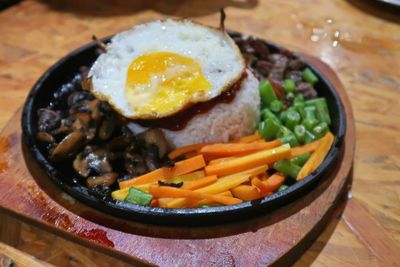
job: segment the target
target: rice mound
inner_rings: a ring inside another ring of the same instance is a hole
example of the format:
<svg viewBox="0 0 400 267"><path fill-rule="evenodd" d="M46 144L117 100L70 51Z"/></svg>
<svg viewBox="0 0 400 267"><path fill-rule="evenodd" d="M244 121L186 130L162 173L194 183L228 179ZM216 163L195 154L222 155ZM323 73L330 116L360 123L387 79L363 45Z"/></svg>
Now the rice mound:
<svg viewBox="0 0 400 267"><path fill-rule="evenodd" d="M251 72L247 70L247 76L243 81L240 89L231 103L220 103L214 106L211 110L206 113L195 115L181 131L174 131L163 129L162 130L170 144L171 149L197 143L224 143L254 133L260 117L260 98L258 88L259 82ZM129 128L136 133L147 129L134 123L130 123Z"/></svg>

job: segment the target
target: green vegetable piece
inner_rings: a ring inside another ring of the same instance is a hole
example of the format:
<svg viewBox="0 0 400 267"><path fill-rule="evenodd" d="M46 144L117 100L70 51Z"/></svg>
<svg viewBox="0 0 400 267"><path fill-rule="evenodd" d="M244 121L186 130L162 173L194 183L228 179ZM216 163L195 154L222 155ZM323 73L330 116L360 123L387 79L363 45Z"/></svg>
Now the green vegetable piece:
<svg viewBox="0 0 400 267"><path fill-rule="evenodd" d="M146 206L150 204L153 198L153 196L152 195L142 191L133 187L129 187L129 192L127 196L124 201L125 202L133 204L141 205Z"/></svg>
<svg viewBox="0 0 400 267"><path fill-rule="evenodd" d="M319 81L318 77L314 74L312 70L308 68L305 68L303 72L303 80L313 85Z"/></svg>
<svg viewBox="0 0 400 267"><path fill-rule="evenodd" d="M316 108L313 106L306 106L304 109L305 114L305 118L303 119L302 124L303 125L309 130L311 131L315 125L317 125L319 121L317 120L316 115Z"/></svg>
<svg viewBox="0 0 400 267"><path fill-rule="evenodd" d="M280 128L278 134L277 132L277 137L282 137L286 136L293 135L293 132L289 129L286 127L282 125L280 125Z"/></svg>
<svg viewBox="0 0 400 267"><path fill-rule="evenodd" d="M322 102L317 102L315 103L316 113L319 120L319 121L324 122L328 125L332 124L331 123L331 121L328 108L326 102L320 101Z"/></svg>
<svg viewBox="0 0 400 267"><path fill-rule="evenodd" d="M291 110L290 109L287 113L285 123L285 127L286 125L289 129L293 130L295 126L299 124L301 120L301 116L300 115L297 111Z"/></svg>
<svg viewBox="0 0 400 267"><path fill-rule="evenodd" d="M279 100L278 99L275 93L271 84L268 80L266 80L260 84L259 89L261 99L264 107L268 107L272 101L277 100Z"/></svg>
<svg viewBox="0 0 400 267"><path fill-rule="evenodd" d="M292 163L299 166L303 166L307 161L309 159L311 155L310 153L306 153L295 157L291 159L290 158L291 163Z"/></svg>
<svg viewBox="0 0 400 267"><path fill-rule="evenodd" d="M301 167L294 164L290 162L291 161L287 159L283 159L274 163L273 168L279 172L289 176L289 177L296 178L301 168Z"/></svg>
<svg viewBox="0 0 400 267"><path fill-rule="evenodd" d="M323 97L318 97L320 98L315 98L304 101L305 105L308 106L315 106L316 103L321 102L325 104L327 107L327 102L325 98Z"/></svg>
<svg viewBox="0 0 400 267"><path fill-rule="evenodd" d="M302 118L305 118L305 109L304 109L305 107L304 102L294 102L293 107L295 107L296 111L300 114Z"/></svg>
<svg viewBox="0 0 400 267"><path fill-rule="evenodd" d="M304 103L304 95L300 93L298 94L297 94L294 100L294 103Z"/></svg>
<svg viewBox="0 0 400 267"><path fill-rule="evenodd" d="M300 145L297 139L294 134L290 134L292 135L288 135L286 136L280 137L281 142L284 144L290 144L291 147L296 147Z"/></svg>
<svg viewBox="0 0 400 267"><path fill-rule="evenodd" d="M280 186L277 191L279 192L282 191L286 190L289 186L283 184L283 185Z"/></svg>
<svg viewBox="0 0 400 267"><path fill-rule="evenodd" d="M295 81L291 79L287 79L285 80L284 81L284 85L283 83L284 90L286 93L290 93L294 91L296 86Z"/></svg>
<svg viewBox="0 0 400 267"><path fill-rule="evenodd" d="M265 120L269 118L270 118L279 122L280 123L279 119L278 118L270 109L266 108L262 110L261 115L262 119Z"/></svg>
<svg viewBox="0 0 400 267"><path fill-rule="evenodd" d="M323 122L319 124L313 128L312 132L317 138L318 139L322 137L327 133L328 129L328 124L325 122Z"/></svg>
<svg viewBox="0 0 400 267"><path fill-rule="evenodd" d="M290 92L286 94L286 99L291 100L289 99L294 99L295 98L295 94L292 92Z"/></svg>
<svg viewBox="0 0 400 267"><path fill-rule="evenodd" d="M305 143L307 144L312 142L316 140L317 140L317 138L314 134L307 130L306 129L305 139Z"/></svg>
<svg viewBox="0 0 400 267"><path fill-rule="evenodd" d="M303 144L305 143L306 129L303 125L299 124L301 125L296 125L294 128L294 133L299 143Z"/></svg>
<svg viewBox="0 0 400 267"><path fill-rule="evenodd" d="M275 100L271 102L269 106L270 110L275 113L279 113L282 109L283 105L281 101L277 100Z"/></svg>
<svg viewBox="0 0 400 267"><path fill-rule="evenodd" d="M277 134L279 131L281 126L277 120L278 119L268 118L266 120L261 122L259 125L259 132L262 137L267 140L272 140L276 138Z"/></svg>
<svg viewBox="0 0 400 267"><path fill-rule="evenodd" d="M211 207L211 206L203 204L203 205L200 206L200 208L206 208Z"/></svg>
<svg viewBox="0 0 400 267"><path fill-rule="evenodd" d="M285 123L286 120L287 110L283 110L279 115L279 119L280 119L282 123Z"/></svg>

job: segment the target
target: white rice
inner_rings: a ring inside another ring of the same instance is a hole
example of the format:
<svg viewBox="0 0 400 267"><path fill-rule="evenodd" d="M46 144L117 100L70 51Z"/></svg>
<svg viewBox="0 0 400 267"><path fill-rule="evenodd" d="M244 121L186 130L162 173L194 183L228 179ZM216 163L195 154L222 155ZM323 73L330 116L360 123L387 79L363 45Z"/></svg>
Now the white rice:
<svg viewBox="0 0 400 267"><path fill-rule="evenodd" d="M197 143L224 143L254 133L259 120L260 112L260 99L258 89L259 82L249 70L247 72L248 76L242 82L241 88L237 93L233 101L229 103L220 103L214 106L211 110L206 113L194 116L182 130L178 131L174 131L161 129L170 143L171 149ZM130 123L129 127L133 132L138 133L146 129L135 123Z"/></svg>

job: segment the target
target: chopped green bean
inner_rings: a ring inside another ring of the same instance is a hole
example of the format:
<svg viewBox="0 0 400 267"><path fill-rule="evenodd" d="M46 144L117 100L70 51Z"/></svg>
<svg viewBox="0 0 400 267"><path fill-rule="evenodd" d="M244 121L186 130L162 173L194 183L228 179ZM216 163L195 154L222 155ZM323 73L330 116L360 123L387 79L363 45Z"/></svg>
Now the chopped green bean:
<svg viewBox="0 0 400 267"><path fill-rule="evenodd" d="M264 107L268 107L272 101L277 100L279 100L278 99L273 88L271 84L268 80L266 80L260 84L259 89L261 99Z"/></svg>
<svg viewBox="0 0 400 267"><path fill-rule="evenodd" d="M318 121L316 117L316 108L313 106L307 106L303 109L305 110L305 117L302 122L302 126L303 124L308 130L312 130L315 125L318 124Z"/></svg>
<svg viewBox="0 0 400 267"><path fill-rule="evenodd" d="M328 130L328 126L326 122L321 122L321 123L317 125L313 128L312 132L318 139L322 137L326 134Z"/></svg>
<svg viewBox="0 0 400 267"><path fill-rule="evenodd" d="M305 143L307 144L312 142L316 140L317 140L317 138L314 134L307 130L306 129L305 139Z"/></svg>
<svg viewBox="0 0 400 267"><path fill-rule="evenodd" d="M286 99L290 100L295 98L295 94L292 92L290 92L286 94Z"/></svg>
<svg viewBox="0 0 400 267"><path fill-rule="evenodd" d="M267 120L261 122L259 125L259 132L262 137L267 140L272 140L276 138L277 134L280 130L281 125L278 123L277 119L269 118L265 119Z"/></svg>
<svg viewBox="0 0 400 267"><path fill-rule="evenodd" d="M313 72L311 69L307 68L305 68L303 72L303 80L307 82L308 82L313 85L318 82L319 79L318 78Z"/></svg>
<svg viewBox="0 0 400 267"><path fill-rule="evenodd" d="M294 91L296 86L295 81L291 79L287 79L283 81L285 82L284 83L283 86L286 93L289 93Z"/></svg>
<svg viewBox="0 0 400 267"><path fill-rule="evenodd" d="M261 115L262 119L265 120L269 118L271 118L278 121L280 120L278 118L270 109L266 108L262 110Z"/></svg>
<svg viewBox="0 0 400 267"><path fill-rule="evenodd" d="M128 194L124 200L124 202L140 205L146 206L150 204L153 198L153 196L152 195L140 190L130 186Z"/></svg>
<svg viewBox="0 0 400 267"><path fill-rule="evenodd" d="M302 167L307 161L310 157L311 155L310 153L306 153L295 157L289 160L294 164Z"/></svg>
<svg viewBox="0 0 400 267"><path fill-rule="evenodd" d="M281 111L283 106L282 102L278 100L275 100L270 103L269 107L272 112L277 113Z"/></svg>
<svg viewBox="0 0 400 267"><path fill-rule="evenodd" d="M280 137L281 142L284 144L290 144L291 147L295 147L300 145L295 135L293 134L289 134L291 135L288 135Z"/></svg>
<svg viewBox="0 0 400 267"><path fill-rule="evenodd" d="M294 102L293 105L296 109L296 111L300 114L302 118L305 118L305 113L304 106L305 108L304 102Z"/></svg>
<svg viewBox="0 0 400 267"><path fill-rule="evenodd" d="M315 103L316 111L317 116L320 121L323 122L328 123L326 124L330 125L331 121L328 108L326 102L324 102L320 101L322 102L317 102Z"/></svg>
<svg viewBox="0 0 400 267"><path fill-rule="evenodd" d="M297 139L300 144L304 144L305 142L306 128L302 125L296 125L294 128L294 133Z"/></svg>
<svg viewBox="0 0 400 267"><path fill-rule="evenodd" d="M294 100L294 103L304 102L304 95L300 93L298 94L297 94Z"/></svg>
<svg viewBox="0 0 400 267"><path fill-rule="evenodd" d="M289 177L296 178L301 168L301 167L298 166L290 162L290 160L286 159L282 159L284 160L280 160L274 163L273 168L279 172L289 176Z"/></svg>
<svg viewBox="0 0 400 267"><path fill-rule="evenodd" d="M289 110L287 113L285 123L285 127L286 125L289 129L293 130L295 126L299 124L301 120L301 116L300 115L297 111Z"/></svg>

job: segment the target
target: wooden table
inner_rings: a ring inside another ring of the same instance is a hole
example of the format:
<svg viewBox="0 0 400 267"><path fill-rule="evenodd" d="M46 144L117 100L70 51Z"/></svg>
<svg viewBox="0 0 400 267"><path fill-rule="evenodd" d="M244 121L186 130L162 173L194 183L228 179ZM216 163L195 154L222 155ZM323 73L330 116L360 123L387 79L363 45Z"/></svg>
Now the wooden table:
<svg viewBox="0 0 400 267"><path fill-rule="evenodd" d="M131 25L154 19L175 16L189 17L206 24L218 25L218 9L223 5L227 14L226 27L265 38L294 50L308 53L320 58L331 66L344 84L351 99L356 120L357 142L352 193L341 215L332 221L318 239L296 264L300 266L314 265L333 266L341 265L372 266L392 266L399 261L400 237L400 179L400 138L398 132L400 125L400 110L397 105L400 94L400 19L392 8L384 8L368 1L320 1L316 0L300 1L259 1L255 0L241 1L224 0L204 1L136 1L130 4L126 1L93 1L88 0L73 1L26 1L0 12L0 127L4 126L6 122L22 103L34 82L45 70L63 55L89 41L92 34L104 36L126 29ZM77 261L84 264L114 262L108 255L100 259L88 249L78 249L71 244L29 225L21 224L21 240L15 244L18 248L48 262L58 265L71 266ZM0 224L16 224L15 219L4 217ZM50 246L61 243L56 250L49 251Z"/></svg>

